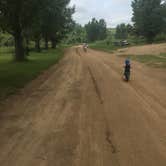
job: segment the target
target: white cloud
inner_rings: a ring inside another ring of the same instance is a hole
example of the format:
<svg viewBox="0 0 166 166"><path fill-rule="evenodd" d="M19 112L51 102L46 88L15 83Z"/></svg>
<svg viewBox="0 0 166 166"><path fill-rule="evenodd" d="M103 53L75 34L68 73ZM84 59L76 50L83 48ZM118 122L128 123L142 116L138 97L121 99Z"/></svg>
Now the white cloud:
<svg viewBox="0 0 166 166"><path fill-rule="evenodd" d="M98 19L103 18L106 20L108 26L110 27L114 27L118 24L123 22L128 23L131 21L132 13L131 6L131 2L132 0L91 0L71 0L70 6L71 5L75 5L76 7L76 12L73 17L79 23L83 25L85 24L94 17Z"/></svg>

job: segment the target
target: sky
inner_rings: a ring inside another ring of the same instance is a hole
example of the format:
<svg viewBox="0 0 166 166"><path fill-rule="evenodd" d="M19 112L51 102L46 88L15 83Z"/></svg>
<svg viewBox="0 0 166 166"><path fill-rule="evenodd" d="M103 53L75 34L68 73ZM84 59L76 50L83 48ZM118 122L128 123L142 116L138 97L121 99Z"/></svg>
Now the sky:
<svg viewBox="0 0 166 166"><path fill-rule="evenodd" d="M106 20L108 28L109 27L116 27L116 25L117 25L124 22L125 23L129 23L131 22L132 12L131 4L132 0L71 0L70 5L71 6L75 5L76 9L76 11L73 17L76 22L82 24L80 25L84 25L87 23L94 17L97 19L99 19L103 18Z"/></svg>

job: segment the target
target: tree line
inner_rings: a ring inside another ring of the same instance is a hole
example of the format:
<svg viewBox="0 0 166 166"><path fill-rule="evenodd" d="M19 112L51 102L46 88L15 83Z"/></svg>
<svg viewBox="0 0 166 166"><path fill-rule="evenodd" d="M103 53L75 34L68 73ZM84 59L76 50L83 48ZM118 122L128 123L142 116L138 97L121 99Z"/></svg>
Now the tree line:
<svg viewBox="0 0 166 166"><path fill-rule="evenodd" d="M134 33L134 29L132 25L130 24L120 23L122 24L117 25L116 30L116 34L115 35L116 39L127 39L129 35L133 35Z"/></svg>
<svg viewBox="0 0 166 166"><path fill-rule="evenodd" d="M73 29L68 35L66 39L67 43L77 43L90 42L94 42L98 40L104 40L107 36L107 25L105 20L103 19L101 19L97 20L96 18L92 18L92 20L88 22L85 26L80 25L76 23L74 24L73 25L72 29Z"/></svg>
<svg viewBox="0 0 166 166"><path fill-rule="evenodd" d="M166 41L166 1L160 0L133 0L132 3L133 15L132 19L133 25L127 24L129 25L126 25L123 23L117 26L116 29L116 38L125 39L129 36L127 35L134 35L138 37L140 36L145 38L148 43L149 43L153 42L157 35L163 35L163 37Z"/></svg>
<svg viewBox="0 0 166 166"><path fill-rule="evenodd" d="M25 59L28 52L28 46L30 41L34 41L37 52L41 50L41 41L45 41L44 42L45 49L48 49L48 45L49 41L50 41L53 48L55 48L58 42L62 40L66 35L68 36L67 40L72 43L83 42L94 42L98 40L103 40L109 37L110 33L105 20L103 19L98 20L94 18L90 21L84 26L79 25L72 20L72 15L75 11L74 7L69 7L70 0L7 0L0 0L0 31L6 32L12 35L14 39L15 47L15 58L17 61L21 61ZM162 34L166 35L166 1L160 0L133 0L132 3L133 15L132 20L133 24L127 24L122 23L116 27L116 32L115 37L118 39L125 39L131 36L144 37L147 42L153 42L156 36Z"/></svg>
<svg viewBox="0 0 166 166"><path fill-rule="evenodd" d="M72 15L74 12L74 7L68 7L70 0L25 0L27 1L21 0L0 0L0 27L1 31L6 32L10 34L14 37L15 45L15 58L17 61L21 61L25 60L26 56L26 52L28 48L29 41L34 41L36 46L36 51L40 51L41 40L44 40L45 44L45 48L48 49L48 43L50 40L54 49L57 44L65 35L69 31L73 24Z"/></svg>

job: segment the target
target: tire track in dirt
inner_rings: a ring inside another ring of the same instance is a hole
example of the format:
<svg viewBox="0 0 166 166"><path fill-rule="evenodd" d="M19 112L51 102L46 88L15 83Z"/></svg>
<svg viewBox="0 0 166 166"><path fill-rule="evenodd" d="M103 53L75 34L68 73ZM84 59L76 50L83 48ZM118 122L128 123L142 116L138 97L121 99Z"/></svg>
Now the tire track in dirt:
<svg viewBox="0 0 166 166"><path fill-rule="evenodd" d="M112 137L112 133L110 131L106 116L105 117L105 113L103 113L104 119L105 119L106 127L106 140L109 144L111 146L112 152L113 154L117 153L117 149L114 143L113 142ZM102 97L101 92L97 83L97 81L92 72L92 71L88 65L88 70L91 77L92 81L93 82L96 93L99 99L101 104L104 104L104 99Z"/></svg>
<svg viewBox="0 0 166 166"><path fill-rule="evenodd" d="M97 84L97 82L92 72L92 71L88 65L88 71L91 77L95 90L97 95L99 99L101 104L105 103L104 102L104 101L101 94L100 90Z"/></svg>
<svg viewBox="0 0 166 166"><path fill-rule="evenodd" d="M111 151L111 152L114 156L111 157L113 161L114 165L115 166L120 166L117 156L115 156L118 152L117 148L113 140L113 135L111 131L109 126L108 119L107 120L106 115L104 111L104 107L103 106L103 111L101 115L103 117L104 121L104 127L105 129L103 135L104 133L103 137L104 135L104 141L106 141L107 145L110 147ZM93 65L92 65L88 62L87 61L86 65L89 74L97 96L100 102L100 104L104 106L104 100L101 93L101 90L98 85L98 81L92 71ZM81 52L79 48L78 49L78 50L81 55L80 51ZM86 56L82 55L80 56L84 57Z"/></svg>
<svg viewBox="0 0 166 166"><path fill-rule="evenodd" d="M100 90L98 86L97 81L94 75L93 74L93 73L89 65L87 65L87 67L88 71L93 83L95 90L101 104L105 103L104 102L104 101L101 94ZM76 54L80 56L82 56L79 50L79 47L77 47L76 50Z"/></svg>

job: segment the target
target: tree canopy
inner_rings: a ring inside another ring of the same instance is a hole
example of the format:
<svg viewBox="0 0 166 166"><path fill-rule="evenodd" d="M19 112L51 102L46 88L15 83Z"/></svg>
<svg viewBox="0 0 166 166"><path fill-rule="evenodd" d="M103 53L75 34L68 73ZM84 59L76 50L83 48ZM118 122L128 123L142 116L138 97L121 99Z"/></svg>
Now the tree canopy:
<svg viewBox="0 0 166 166"><path fill-rule="evenodd" d="M42 37L45 39L46 43L46 49L48 45L48 40L52 41L53 48L59 40L63 37L65 32L68 30L70 25L72 21L71 17L74 12L74 8L67 7L70 1L71 0L14 0L1 0L0 3L0 27L4 31L8 32L9 33L14 36L15 42L15 59L19 61L21 61L25 59L25 51L23 43L23 41L25 38L32 38L37 42L39 47L39 42Z"/></svg>
<svg viewBox="0 0 166 166"><path fill-rule="evenodd" d="M134 29L132 25L123 23L118 25L117 24L115 37L118 39L127 39L129 35L133 35L134 31Z"/></svg>
<svg viewBox="0 0 166 166"><path fill-rule="evenodd" d="M83 43L87 41L86 36L86 31L84 27L79 24L75 23L74 23L72 27L72 31L69 33L68 33L65 43Z"/></svg>
<svg viewBox="0 0 166 166"><path fill-rule="evenodd" d="M106 38L107 34L107 27L106 23L104 19L100 19L99 21L94 18L93 17L92 21L91 21L87 24L85 26L86 31L87 35L87 37L88 41L92 42L98 40L102 40Z"/></svg>
<svg viewBox="0 0 166 166"><path fill-rule="evenodd" d="M133 16L132 21L134 22L134 26L138 35L144 36L147 40L148 42L152 42L156 35L162 31L165 23L166 14L165 11L165 3L160 0L133 0L132 3L133 12Z"/></svg>

